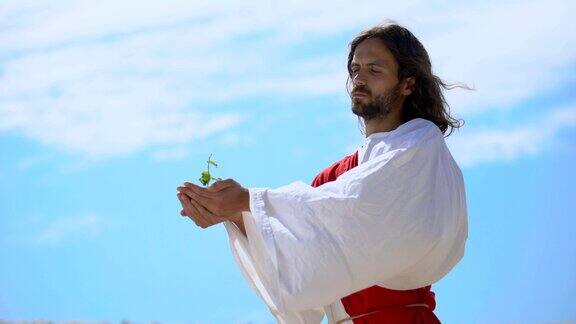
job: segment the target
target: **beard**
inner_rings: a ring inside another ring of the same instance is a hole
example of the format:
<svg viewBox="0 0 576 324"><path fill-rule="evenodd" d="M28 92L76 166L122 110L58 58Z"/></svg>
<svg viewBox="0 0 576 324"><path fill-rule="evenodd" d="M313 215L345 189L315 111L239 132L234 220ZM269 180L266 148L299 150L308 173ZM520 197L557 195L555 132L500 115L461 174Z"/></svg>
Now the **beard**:
<svg viewBox="0 0 576 324"><path fill-rule="evenodd" d="M383 118L389 114L400 97L400 89L398 85L386 92L375 96L374 99L367 103L362 103L361 99L352 99L352 112L356 115L363 118L365 121L380 117ZM358 90L371 95L367 88L361 86L353 90Z"/></svg>

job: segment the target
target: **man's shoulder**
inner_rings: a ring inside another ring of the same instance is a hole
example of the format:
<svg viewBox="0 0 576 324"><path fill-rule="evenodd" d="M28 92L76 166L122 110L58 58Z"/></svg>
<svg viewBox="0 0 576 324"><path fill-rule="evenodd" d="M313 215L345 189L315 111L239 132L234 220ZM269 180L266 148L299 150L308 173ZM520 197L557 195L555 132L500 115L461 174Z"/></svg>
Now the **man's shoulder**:
<svg viewBox="0 0 576 324"><path fill-rule="evenodd" d="M398 132L402 135L406 134L414 136L435 136L442 135L440 128L433 122L427 119L421 118L415 118L407 122L402 125L402 131Z"/></svg>
<svg viewBox="0 0 576 324"><path fill-rule="evenodd" d="M420 147L443 138L443 135L438 126L431 121L421 118L415 118L399 126L393 134L382 141L386 142L387 150L406 149Z"/></svg>

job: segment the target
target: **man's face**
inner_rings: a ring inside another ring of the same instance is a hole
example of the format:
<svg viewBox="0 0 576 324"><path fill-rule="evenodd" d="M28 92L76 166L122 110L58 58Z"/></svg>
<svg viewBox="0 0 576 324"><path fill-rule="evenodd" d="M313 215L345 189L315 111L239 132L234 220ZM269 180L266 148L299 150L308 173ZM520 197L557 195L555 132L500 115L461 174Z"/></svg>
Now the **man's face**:
<svg viewBox="0 0 576 324"><path fill-rule="evenodd" d="M398 105L401 97L398 76L398 65L393 55L380 40L374 38L363 41L356 47L350 67L351 71L350 77L352 81L353 86L351 94L352 98L352 109L353 113L367 120L377 117L384 117L390 113L394 107Z"/></svg>

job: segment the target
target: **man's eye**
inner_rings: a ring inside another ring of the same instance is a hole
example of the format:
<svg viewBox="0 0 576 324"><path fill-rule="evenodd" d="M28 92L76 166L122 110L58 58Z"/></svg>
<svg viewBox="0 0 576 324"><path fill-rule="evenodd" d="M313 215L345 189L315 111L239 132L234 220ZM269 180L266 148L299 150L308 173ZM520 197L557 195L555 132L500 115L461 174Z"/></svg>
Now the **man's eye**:
<svg viewBox="0 0 576 324"><path fill-rule="evenodd" d="M382 72L380 71L375 69L371 69L371 72L377 74Z"/></svg>

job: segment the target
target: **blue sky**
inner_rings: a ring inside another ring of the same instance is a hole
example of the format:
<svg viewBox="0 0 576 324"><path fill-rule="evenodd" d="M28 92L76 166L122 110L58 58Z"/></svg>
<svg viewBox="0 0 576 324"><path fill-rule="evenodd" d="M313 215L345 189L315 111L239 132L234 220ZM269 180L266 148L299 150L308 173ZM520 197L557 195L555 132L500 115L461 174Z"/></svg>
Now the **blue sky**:
<svg viewBox="0 0 576 324"><path fill-rule="evenodd" d="M481 3L409 1L395 4L376 2L229 2L210 3L187 1L140 2L86 1L3 1L0 5L0 255L0 320L160 321L166 323L272 323L266 307L249 288L232 259L223 225L202 230L180 215L174 188L184 181L197 179L210 152L219 163L215 176L233 178L246 187L277 187L299 180L310 182L316 173L354 149L363 140L345 90L347 44L360 31L389 17L411 29L427 48L436 74L448 82L460 81L476 87L477 91L453 90L446 94L454 116L467 122L446 141L464 173L469 209L469 236L465 258L445 278L433 286L438 301L436 312L444 323L557 323L576 319L571 297L576 289L576 246L573 234L576 225L574 201L576 142L576 44L573 2L555 1L490 1Z"/></svg>

